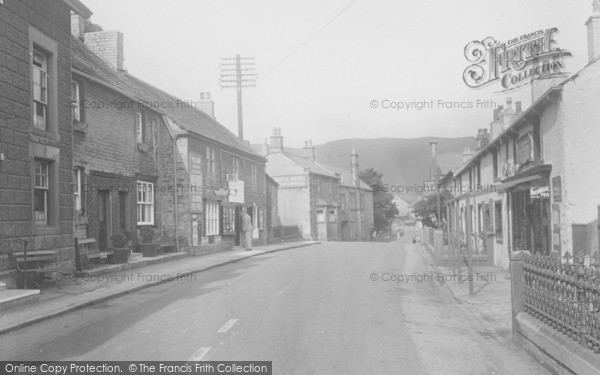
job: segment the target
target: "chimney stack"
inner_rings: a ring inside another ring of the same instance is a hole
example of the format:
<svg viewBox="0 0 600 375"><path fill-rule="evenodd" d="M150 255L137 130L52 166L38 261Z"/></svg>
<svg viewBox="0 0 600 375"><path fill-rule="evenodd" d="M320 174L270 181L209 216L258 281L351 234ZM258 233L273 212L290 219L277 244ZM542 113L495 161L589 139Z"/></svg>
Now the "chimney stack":
<svg viewBox="0 0 600 375"><path fill-rule="evenodd" d="M474 156L475 152L471 147L464 147L463 150L462 157L462 161L465 162L469 160Z"/></svg>
<svg viewBox="0 0 600 375"><path fill-rule="evenodd" d="M270 139L269 153L282 153L283 151L283 138L281 135L281 128L274 128L273 130L273 134Z"/></svg>
<svg viewBox="0 0 600 375"><path fill-rule="evenodd" d="M267 139L268 138L265 138L261 146L261 153L263 156L267 156L269 153L269 145Z"/></svg>
<svg viewBox="0 0 600 375"><path fill-rule="evenodd" d="M482 128L478 129L478 133L476 138L478 150L479 150L485 147L489 144L490 140L490 133L488 133L488 129Z"/></svg>
<svg viewBox="0 0 600 375"><path fill-rule="evenodd" d="M308 158L313 161L315 161L315 149L312 143L312 140L306 140L305 143L303 150L304 157Z"/></svg>
<svg viewBox="0 0 600 375"><path fill-rule="evenodd" d="M590 63L600 58L600 0L593 0L593 12L586 22L588 38L588 62Z"/></svg>
<svg viewBox="0 0 600 375"><path fill-rule="evenodd" d="M86 46L109 63L116 71L124 71L124 58L123 35L120 31L99 31L97 32L93 32L85 33L85 38L84 36Z"/></svg>
<svg viewBox="0 0 600 375"><path fill-rule="evenodd" d="M502 132L504 130L502 120L502 115L504 108L501 104L498 108L494 109L493 112L493 120L490 125L490 141L492 141L498 137Z"/></svg>
<svg viewBox="0 0 600 375"><path fill-rule="evenodd" d="M214 118L214 102L211 98L211 96L210 92L202 92L200 93L198 109L205 113Z"/></svg>
<svg viewBox="0 0 600 375"><path fill-rule="evenodd" d="M351 155L351 185L355 187L359 187L360 185L360 179L359 162L358 155L355 149L353 147Z"/></svg>
<svg viewBox="0 0 600 375"><path fill-rule="evenodd" d="M82 41L84 41L85 27L85 21L83 17L77 13L73 12L71 12L71 34L77 38Z"/></svg>

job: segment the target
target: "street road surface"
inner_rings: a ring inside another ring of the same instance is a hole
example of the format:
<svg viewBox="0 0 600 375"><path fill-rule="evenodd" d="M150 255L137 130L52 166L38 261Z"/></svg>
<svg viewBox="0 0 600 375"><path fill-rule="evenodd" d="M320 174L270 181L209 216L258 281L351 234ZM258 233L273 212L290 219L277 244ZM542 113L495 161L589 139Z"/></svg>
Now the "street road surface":
<svg viewBox="0 0 600 375"><path fill-rule="evenodd" d="M396 282L381 280L396 275L418 275L431 271L424 256L407 235L401 240L389 243L329 243L256 257L203 272L189 278L164 284L49 320L0 336L0 359L8 360L273 360L274 374L548 374L543 368L523 351L510 342L507 332L483 332L449 296L444 287L435 282Z"/></svg>

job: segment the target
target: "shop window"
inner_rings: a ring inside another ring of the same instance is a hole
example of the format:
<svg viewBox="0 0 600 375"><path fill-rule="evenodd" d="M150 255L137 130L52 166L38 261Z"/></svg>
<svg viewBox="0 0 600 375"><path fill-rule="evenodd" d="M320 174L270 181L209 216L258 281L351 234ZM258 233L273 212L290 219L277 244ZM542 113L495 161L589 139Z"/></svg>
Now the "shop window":
<svg viewBox="0 0 600 375"><path fill-rule="evenodd" d="M225 235L235 234L235 207L231 206L232 207L222 207L222 233Z"/></svg>
<svg viewBox="0 0 600 375"><path fill-rule="evenodd" d="M137 204L138 210L137 225L154 225L154 192L153 183L147 182L142 182L138 181L137 186Z"/></svg>
<svg viewBox="0 0 600 375"><path fill-rule="evenodd" d="M207 201L205 207L205 221L206 225L205 232L206 236L217 235L219 234L219 225L220 219L219 215L220 211L218 202L213 202Z"/></svg>

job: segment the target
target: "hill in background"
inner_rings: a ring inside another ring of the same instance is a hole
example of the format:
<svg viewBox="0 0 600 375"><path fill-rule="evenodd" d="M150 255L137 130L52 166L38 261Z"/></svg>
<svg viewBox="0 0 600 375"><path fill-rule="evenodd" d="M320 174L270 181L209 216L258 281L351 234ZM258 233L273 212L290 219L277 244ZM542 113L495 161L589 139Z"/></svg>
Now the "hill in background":
<svg viewBox="0 0 600 375"><path fill-rule="evenodd" d="M425 137L412 139L389 138L371 139L348 139L338 140L315 146L315 155L318 162L346 169L350 169L350 155L353 148L357 150L361 170L373 167L384 175L384 182L391 185L402 186L420 185L429 179L430 162L429 141L438 141L438 162L443 173L455 168L462 162L462 152L464 147L476 148L476 139L472 137L449 138ZM302 155L304 151L300 148L293 148L285 147L286 152ZM254 144L253 148L259 152L262 146Z"/></svg>

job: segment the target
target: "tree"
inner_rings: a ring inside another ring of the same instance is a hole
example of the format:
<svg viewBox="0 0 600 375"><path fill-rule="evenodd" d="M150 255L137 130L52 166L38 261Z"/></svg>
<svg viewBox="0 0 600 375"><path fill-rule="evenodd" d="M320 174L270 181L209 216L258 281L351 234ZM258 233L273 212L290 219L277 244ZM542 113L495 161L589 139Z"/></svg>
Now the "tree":
<svg viewBox="0 0 600 375"><path fill-rule="evenodd" d="M432 227L437 228L439 223L437 218L438 206L437 194L432 194L427 196L421 201L415 203L413 207L415 216L420 217L424 226ZM440 207L440 211L442 218L445 218L445 205L448 200L452 198L452 194L445 192L440 192L439 195Z"/></svg>
<svg viewBox="0 0 600 375"><path fill-rule="evenodd" d="M373 204L374 224L375 230L384 230L389 227L399 213L397 208L392 201L394 197L391 193L383 191L383 174L378 172L373 167L360 172L360 179L373 188Z"/></svg>

